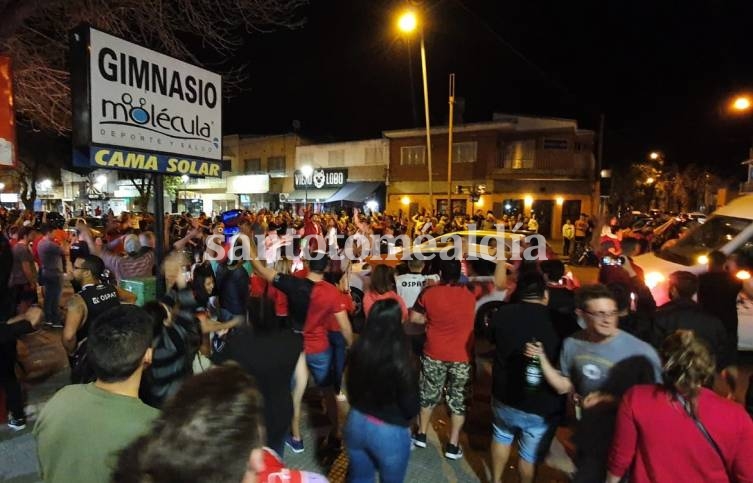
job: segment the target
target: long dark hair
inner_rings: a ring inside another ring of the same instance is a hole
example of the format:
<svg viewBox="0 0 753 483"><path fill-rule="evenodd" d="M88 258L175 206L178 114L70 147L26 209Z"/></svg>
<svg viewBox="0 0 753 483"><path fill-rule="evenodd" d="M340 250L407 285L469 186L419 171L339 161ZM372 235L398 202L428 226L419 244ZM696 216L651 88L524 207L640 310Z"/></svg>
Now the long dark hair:
<svg viewBox="0 0 753 483"><path fill-rule="evenodd" d="M394 269L383 264L381 265L377 265L374 269L371 276L371 289L380 295L395 289L394 288L395 281L394 276Z"/></svg>
<svg viewBox="0 0 753 483"><path fill-rule="evenodd" d="M417 373L411 362L408 341L402 326L402 311L398 302L393 299L387 299L374 303L362 333L352 348L347 380L347 390L352 403L357 405L359 401L385 406L395 403L400 392L408 390L417 390Z"/></svg>
<svg viewBox="0 0 753 483"><path fill-rule="evenodd" d="M214 295L217 289L216 280L215 281L214 289L212 293L207 293L204 284L206 279L209 278L215 279L214 273L211 267L208 263L202 263L195 266L193 273L193 277L192 286L197 304L201 307L207 307L210 297Z"/></svg>

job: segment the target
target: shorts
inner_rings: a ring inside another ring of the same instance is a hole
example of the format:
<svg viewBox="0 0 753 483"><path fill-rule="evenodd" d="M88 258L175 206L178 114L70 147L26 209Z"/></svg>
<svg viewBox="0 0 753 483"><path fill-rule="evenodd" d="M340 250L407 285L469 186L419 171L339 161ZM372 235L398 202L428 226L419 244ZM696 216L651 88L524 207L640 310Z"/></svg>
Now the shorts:
<svg viewBox="0 0 753 483"><path fill-rule="evenodd" d="M316 385L320 387L327 387L333 385L333 369L332 365L333 359L333 352L331 348L322 352L311 354L306 354L306 362L310 373Z"/></svg>
<svg viewBox="0 0 753 483"><path fill-rule="evenodd" d="M547 454L557 426L556 421L548 420L542 416L522 411L503 404L493 399L492 408L493 416L492 431L494 441L504 445L511 445L517 434L518 438L519 455L522 459L530 463L535 464L542 460Z"/></svg>
<svg viewBox="0 0 753 483"><path fill-rule="evenodd" d="M435 406L440 400L442 390L446 385L446 400L450 413L454 415L465 415L468 402L471 396L471 377L472 371L471 364L467 362L446 362L434 360L424 355L421 359L421 370L419 386L420 407L427 408Z"/></svg>

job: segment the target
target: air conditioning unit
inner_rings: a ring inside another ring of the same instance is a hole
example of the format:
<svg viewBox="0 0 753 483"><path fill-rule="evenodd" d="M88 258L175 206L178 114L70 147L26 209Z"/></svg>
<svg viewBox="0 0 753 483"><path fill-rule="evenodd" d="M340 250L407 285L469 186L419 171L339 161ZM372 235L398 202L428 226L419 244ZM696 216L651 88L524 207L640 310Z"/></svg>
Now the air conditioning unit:
<svg viewBox="0 0 753 483"><path fill-rule="evenodd" d="M289 200L289 193L279 193L279 200L280 202L284 202Z"/></svg>

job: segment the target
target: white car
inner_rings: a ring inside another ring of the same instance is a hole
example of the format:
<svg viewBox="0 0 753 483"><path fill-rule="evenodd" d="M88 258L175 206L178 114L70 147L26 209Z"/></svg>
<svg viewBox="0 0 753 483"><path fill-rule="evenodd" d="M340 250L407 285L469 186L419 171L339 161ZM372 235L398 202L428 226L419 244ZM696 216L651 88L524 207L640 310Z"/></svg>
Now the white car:
<svg viewBox="0 0 753 483"><path fill-rule="evenodd" d="M635 262L644 269L646 284L651 290L658 306L668 302L668 277L673 272L683 270L698 274L707 272L708 254L717 249L726 254L737 252L753 256L753 195L738 198L710 215L703 224L699 224L692 228L689 233L672 247L660 252L649 253L635 257ZM738 302L738 322L739 350L753 351L753 304L749 301ZM737 274L740 278L751 277L747 271Z"/></svg>
<svg viewBox="0 0 753 483"><path fill-rule="evenodd" d="M527 234L484 230L467 230L449 233L433 239L429 239L405 249L398 248L392 256L381 255L373 257L367 262L354 262L351 266L349 284L355 309L355 317L362 316L363 295L368 287L372 264L384 263L394 267L403 259L409 259L413 254L434 255L433 259L426 262L428 272L437 273L438 266L433 266L439 259L439 253L453 249L458 241L466 259L476 257L495 261L495 250L490 251L490 245L496 248L504 247L506 258L510 260L531 253L541 259L545 257L557 258L556 254L542 237L526 239ZM507 295L506 290L481 290L476 305L476 327L481 328L487 324L493 314L505 302ZM469 283L489 284L494 282L492 276L469 276ZM534 244L544 242L544 248L534 249ZM464 274L469 274L464 263ZM525 251L530 248L530 252Z"/></svg>

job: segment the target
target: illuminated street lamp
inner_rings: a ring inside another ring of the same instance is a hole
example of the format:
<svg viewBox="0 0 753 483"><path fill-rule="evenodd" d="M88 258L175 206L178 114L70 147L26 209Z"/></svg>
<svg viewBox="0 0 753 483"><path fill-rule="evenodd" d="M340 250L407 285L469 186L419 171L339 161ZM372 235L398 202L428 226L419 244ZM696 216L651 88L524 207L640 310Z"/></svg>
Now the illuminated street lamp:
<svg viewBox="0 0 753 483"><path fill-rule="evenodd" d="M740 95L735 98L732 103L732 109L741 112L749 110L752 106L752 102L750 97L746 95Z"/></svg>
<svg viewBox="0 0 753 483"><path fill-rule="evenodd" d="M52 185L52 181L49 179L44 179L46 180L41 181L40 186L41 189L45 191L47 191L51 189Z"/></svg>
<svg viewBox="0 0 753 483"><path fill-rule="evenodd" d="M411 33L417 29L418 23L418 19L413 11L406 11L399 17L398 22L398 27L402 32L407 33Z"/></svg>
<svg viewBox="0 0 753 483"><path fill-rule="evenodd" d="M652 160L656 160L660 159L661 156L659 152L654 151L649 154L649 158Z"/></svg>
<svg viewBox="0 0 753 483"><path fill-rule="evenodd" d="M308 189L312 174L313 174L313 169L310 165L306 165L301 168L301 172L304 176L305 194L305 200L304 209L308 208Z"/></svg>
<svg viewBox="0 0 753 483"><path fill-rule="evenodd" d="M399 30L405 34L411 34L418 29L420 33L420 43L424 99L426 134L426 149L428 176L428 187L431 210L434 210L432 175L431 141L430 134L429 99L427 76L426 52L424 39L423 28L419 25L419 21L415 12L411 10L406 10L398 19L397 25ZM448 205L451 203L448 198Z"/></svg>

